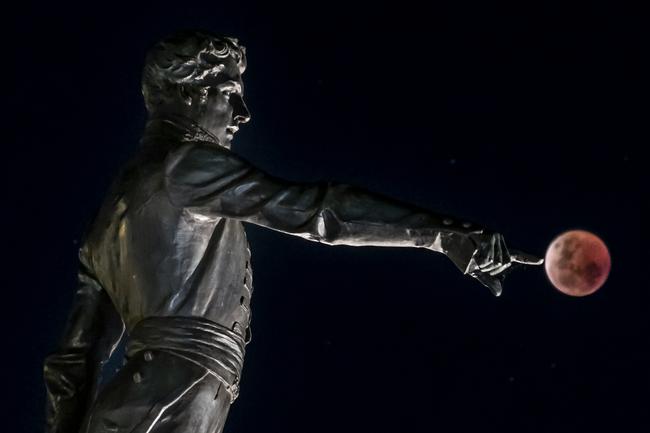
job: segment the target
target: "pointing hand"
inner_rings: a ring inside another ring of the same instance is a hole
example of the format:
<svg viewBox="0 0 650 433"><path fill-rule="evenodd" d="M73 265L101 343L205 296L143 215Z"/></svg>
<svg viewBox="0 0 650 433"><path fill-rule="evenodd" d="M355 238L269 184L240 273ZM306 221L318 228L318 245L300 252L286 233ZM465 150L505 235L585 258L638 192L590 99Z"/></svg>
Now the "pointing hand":
<svg viewBox="0 0 650 433"><path fill-rule="evenodd" d="M539 265L543 263L543 259L521 252L513 250L509 251L506 246L504 238L501 234L485 230L480 233L473 233L469 235L469 239L473 242L475 249L465 269L464 273L473 277L490 289L495 296L499 296L502 291L502 285L507 272L518 266L525 265Z"/></svg>

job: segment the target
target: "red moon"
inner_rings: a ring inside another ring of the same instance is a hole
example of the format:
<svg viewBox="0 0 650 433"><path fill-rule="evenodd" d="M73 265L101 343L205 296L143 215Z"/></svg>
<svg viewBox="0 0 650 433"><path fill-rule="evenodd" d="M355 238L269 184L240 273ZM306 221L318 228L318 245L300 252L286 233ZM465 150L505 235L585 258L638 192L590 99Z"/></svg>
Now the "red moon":
<svg viewBox="0 0 650 433"><path fill-rule="evenodd" d="M611 266L611 260L609 252L603 241L595 235L589 232L581 230L572 230L562 234L553 240L546 251L545 260L545 267L546 273L553 286L567 295L580 297L594 293L602 286L608 277Z"/></svg>

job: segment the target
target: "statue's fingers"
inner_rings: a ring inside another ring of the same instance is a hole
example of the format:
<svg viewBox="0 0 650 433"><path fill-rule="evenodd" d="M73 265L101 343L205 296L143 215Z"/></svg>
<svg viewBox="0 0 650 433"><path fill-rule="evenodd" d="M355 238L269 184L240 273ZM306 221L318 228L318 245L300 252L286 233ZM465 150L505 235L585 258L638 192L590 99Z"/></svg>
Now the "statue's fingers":
<svg viewBox="0 0 650 433"><path fill-rule="evenodd" d="M496 250L498 244L495 241L494 237L492 237L489 242L484 253L480 259L479 263L479 267L482 272L488 272L497 267L501 265L502 263L498 261L498 253Z"/></svg>
<svg viewBox="0 0 650 433"><path fill-rule="evenodd" d="M529 254L525 253L519 251L511 250L510 254L510 258L512 262L518 263L526 265L541 265L545 259Z"/></svg>
<svg viewBox="0 0 650 433"><path fill-rule="evenodd" d="M494 262L490 263L489 263L482 267L480 267L480 271L484 273L488 273L502 266L502 263Z"/></svg>
<svg viewBox="0 0 650 433"><path fill-rule="evenodd" d="M485 286L488 287L494 296L500 296L502 292L502 283L500 279L496 277L492 276L488 274L479 272L473 276L480 282Z"/></svg>
<svg viewBox="0 0 650 433"><path fill-rule="evenodd" d="M511 258L510 253L506 245L505 240L502 236L500 245L502 253L501 258L501 263L504 264L511 263Z"/></svg>
<svg viewBox="0 0 650 433"><path fill-rule="evenodd" d="M490 271L489 273L491 276L502 275L506 275L502 273L510 267L511 267L512 263L506 263Z"/></svg>
<svg viewBox="0 0 650 433"><path fill-rule="evenodd" d="M500 267L504 263L503 258L503 249L502 247L503 239L499 234L496 240L495 238L494 253L493 262L497 265L496 268Z"/></svg>
<svg viewBox="0 0 650 433"><path fill-rule="evenodd" d="M495 240L493 236L489 238L489 243L487 246L487 250L482 251L486 254L482 254L481 260L479 263L479 267L483 270L488 267L491 267L494 262L494 254Z"/></svg>

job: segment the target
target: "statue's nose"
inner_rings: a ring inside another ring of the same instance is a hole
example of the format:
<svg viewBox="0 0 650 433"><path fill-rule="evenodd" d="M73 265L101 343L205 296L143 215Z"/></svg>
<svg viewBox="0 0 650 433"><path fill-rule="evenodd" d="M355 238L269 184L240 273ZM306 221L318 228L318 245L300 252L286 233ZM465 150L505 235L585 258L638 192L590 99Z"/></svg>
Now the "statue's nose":
<svg viewBox="0 0 650 433"><path fill-rule="evenodd" d="M251 115L244 101L241 98L236 105L236 112L234 118L235 121L240 124L250 122Z"/></svg>

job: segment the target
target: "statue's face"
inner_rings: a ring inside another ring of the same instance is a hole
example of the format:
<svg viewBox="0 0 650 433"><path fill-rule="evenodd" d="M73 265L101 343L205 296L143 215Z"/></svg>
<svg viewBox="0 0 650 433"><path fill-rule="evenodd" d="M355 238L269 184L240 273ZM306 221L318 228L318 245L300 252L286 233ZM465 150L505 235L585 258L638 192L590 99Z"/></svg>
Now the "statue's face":
<svg viewBox="0 0 650 433"><path fill-rule="evenodd" d="M200 126L215 135L223 146L229 147L230 143L240 124L248 122L250 118L250 113L243 99L243 84L236 61L230 57L224 60L225 67L208 87L206 97L201 103L197 120Z"/></svg>

